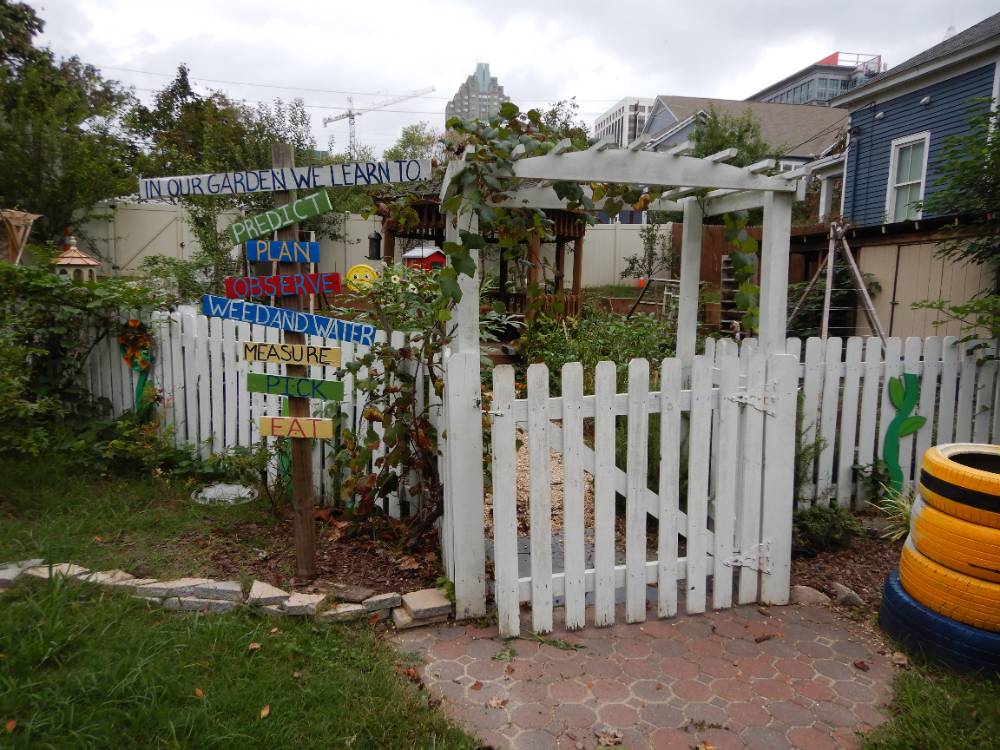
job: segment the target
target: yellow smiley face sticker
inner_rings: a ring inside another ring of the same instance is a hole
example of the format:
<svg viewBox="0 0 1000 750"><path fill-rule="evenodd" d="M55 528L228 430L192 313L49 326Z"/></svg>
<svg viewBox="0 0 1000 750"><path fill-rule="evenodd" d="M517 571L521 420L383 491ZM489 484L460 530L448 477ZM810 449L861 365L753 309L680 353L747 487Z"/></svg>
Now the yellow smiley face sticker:
<svg viewBox="0 0 1000 750"><path fill-rule="evenodd" d="M354 292L362 292L370 288L377 279L378 275L374 268L365 264L358 264L351 267L346 274L346 285L348 289Z"/></svg>

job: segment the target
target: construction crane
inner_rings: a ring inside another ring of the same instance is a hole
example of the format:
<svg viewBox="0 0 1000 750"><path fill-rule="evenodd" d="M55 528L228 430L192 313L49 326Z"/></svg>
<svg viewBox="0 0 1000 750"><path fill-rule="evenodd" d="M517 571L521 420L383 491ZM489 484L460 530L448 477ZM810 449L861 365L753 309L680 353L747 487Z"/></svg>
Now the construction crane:
<svg viewBox="0 0 1000 750"><path fill-rule="evenodd" d="M435 91L434 86L428 87L390 98L366 107L354 109L353 98L347 97L348 107L347 111L341 114L325 118L322 122L324 127L332 123L345 119L349 120L349 147L352 154L356 153L356 117L367 112L376 111L412 98L418 97Z"/></svg>

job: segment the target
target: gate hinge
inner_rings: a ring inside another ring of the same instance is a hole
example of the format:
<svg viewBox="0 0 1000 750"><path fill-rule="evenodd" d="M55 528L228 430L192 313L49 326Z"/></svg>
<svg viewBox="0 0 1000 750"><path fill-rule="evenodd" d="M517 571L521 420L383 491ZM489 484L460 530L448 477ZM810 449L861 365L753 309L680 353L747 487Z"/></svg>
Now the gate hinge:
<svg viewBox="0 0 1000 750"><path fill-rule="evenodd" d="M722 564L731 567L745 567L763 573L770 573L772 569L771 550L771 545L770 540L766 540L745 553L724 560Z"/></svg>
<svg viewBox="0 0 1000 750"><path fill-rule="evenodd" d="M761 393L754 393L744 392L734 393L726 397L730 401L747 405L769 416L774 416L773 410L768 406L773 400L773 395L772 397L768 391Z"/></svg>

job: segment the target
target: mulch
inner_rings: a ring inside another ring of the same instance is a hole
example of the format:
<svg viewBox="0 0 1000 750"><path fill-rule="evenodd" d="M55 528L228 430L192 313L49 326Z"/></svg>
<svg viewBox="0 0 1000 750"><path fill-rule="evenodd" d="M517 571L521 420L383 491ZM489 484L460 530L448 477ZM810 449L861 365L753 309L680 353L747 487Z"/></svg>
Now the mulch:
<svg viewBox="0 0 1000 750"><path fill-rule="evenodd" d="M833 597L832 583L839 582L852 589L865 601L867 611L877 611L881 603L882 588L889 573L899 562L903 541L893 542L879 537L876 533L869 531L855 539L847 549L821 553L813 557L799 557L792 560L792 583L810 586Z"/></svg>
<svg viewBox="0 0 1000 750"><path fill-rule="evenodd" d="M322 590L325 582L366 587L378 593L398 592L403 593L432 586L437 578L442 575L436 531L430 530L417 551L411 553L402 548L407 529L401 524L384 520L375 539L370 529L365 537L359 525L333 517L317 518L317 578L308 580L295 578L295 556L291 518L284 518L272 523L248 522L219 534L212 534L211 568L205 575L224 579L247 575L283 588L299 590Z"/></svg>

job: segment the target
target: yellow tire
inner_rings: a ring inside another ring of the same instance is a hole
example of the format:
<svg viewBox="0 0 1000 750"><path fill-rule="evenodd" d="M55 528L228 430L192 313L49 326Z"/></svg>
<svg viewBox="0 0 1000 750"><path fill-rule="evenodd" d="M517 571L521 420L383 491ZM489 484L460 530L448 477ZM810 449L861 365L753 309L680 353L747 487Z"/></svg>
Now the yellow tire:
<svg viewBox="0 0 1000 750"><path fill-rule="evenodd" d="M920 480L920 493L926 503L953 517L992 528L1000 530L1000 446L965 443L956 443L931 447L923 456Z"/></svg>
<svg viewBox="0 0 1000 750"><path fill-rule="evenodd" d="M913 544L912 539L908 539L903 549L899 570L901 584L910 596L926 607L946 617L981 629L1000 632L1000 584L980 580L948 569L921 554Z"/></svg>
<svg viewBox="0 0 1000 750"><path fill-rule="evenodd" d="M913 507L911 519L911 538L917 550L926 557L951 570L982 580L1000 583L1000 530L968 522L942 512L917 498Z"/></svg>

